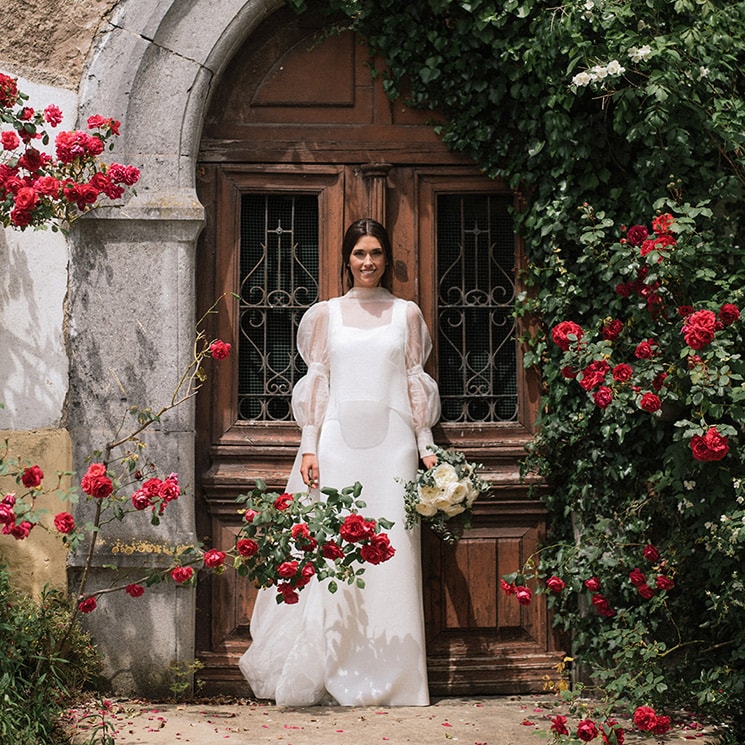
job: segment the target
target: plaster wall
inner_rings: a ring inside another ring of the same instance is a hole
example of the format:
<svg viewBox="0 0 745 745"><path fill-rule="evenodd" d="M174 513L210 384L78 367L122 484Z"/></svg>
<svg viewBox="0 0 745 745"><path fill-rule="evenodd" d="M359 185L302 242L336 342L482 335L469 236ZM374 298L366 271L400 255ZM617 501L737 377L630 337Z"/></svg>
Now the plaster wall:
<svg viewBox="0 0 745 745"><path fill-rule="evenodd" d="M50 234L0 235L0 249L14 268L0 283L0 321L4 345L13 352L0 374L7 376L6 410L0 425L13 430L38 427L66 428L72 445L72 467L80 477L87 467L89 455L129 427L128 406L157 408L167 402L191 358L194 332L196 242L205 217L195 191L195 166L203 119L214 84L232 56L257 25L284 3L280 0L122 0L118 2L65 2L9 0L13 26L0 42L0 66L37 83L40 95L67 92L66 106L77 111L77 123L96 113L120 119L123 133L116 143L115 160L136 165L143 171L137 194L119 209L103 208L77 222L67 240ZM195 588L163 583L135 600L123 593L107 594L85 620L104 655L106 668L116 693L168 695L170 663L190 663L194 653ZM114 578L106 565L116 564L134 579L150 567L167 566L172 547L194 542L194 408L188 400L147 433L147 461L155 464L158 476L178 472L184 492L157 529L142 514L110 526L99 542L89 588L108 588ZM82 559L74 555L69 562L72 591L79 579ZM85 520L92 506L84 501L76 507L76 520Z"/></svg>
<svg viewBox="0 0 745 745"><path fill-rule="evenodd" d="M11 582L15 588L38 598L45 586L63 591L67 589L67 575L66 570L67 550L53 527L53 516L59 512L70 510L70 505L56 493L58 471L68 470L71 459L71 441L66 431L58 429L25 431L0 431L0 441L7 441L10 455L38 465L44 473L45 494L37 500L36 506L41 511L45 511L40 525L34 528L27 539L18 541L9 536L3 536L0 540L0 562L11 568ZM23 488L8 476L0 478L0 493L15 492ZM62 493L70 487L70 476L64 476L58 484Z"/></svg>

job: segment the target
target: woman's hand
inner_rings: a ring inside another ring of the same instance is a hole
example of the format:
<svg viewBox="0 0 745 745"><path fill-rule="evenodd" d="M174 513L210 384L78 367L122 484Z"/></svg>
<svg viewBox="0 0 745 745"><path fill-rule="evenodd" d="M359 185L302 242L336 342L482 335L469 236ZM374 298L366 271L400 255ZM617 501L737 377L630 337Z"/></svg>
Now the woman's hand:
<svg viewBox="0 0 745 745"><path fill-rule="evenodd" d="M433 454L422 457L422 461L424 465L426 470L433 468L437 463L437 456Z"/></svg>
<svg viewBox="0 0 745 745"><path fill-rule="evenodd" d="M301 475L304 483L311 489L318 487L320 483L320 475L317 456L313 453L303 453L300 469Z"/></svg>

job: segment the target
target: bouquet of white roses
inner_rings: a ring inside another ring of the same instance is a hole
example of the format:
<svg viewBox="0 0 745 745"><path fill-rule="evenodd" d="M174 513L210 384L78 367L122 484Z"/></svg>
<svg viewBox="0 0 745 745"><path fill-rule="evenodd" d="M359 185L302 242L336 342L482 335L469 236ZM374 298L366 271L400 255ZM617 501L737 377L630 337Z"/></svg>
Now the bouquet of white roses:
<svg viewBox="0 0 745 745"><path fill-rule="evenodd" d="M437 446L428 446L437 457L437 465L427 470L418 470L415 479L405 483L406 526L411 529L423 519L441 539L451 544L458 540L462 532L470 526L472 517L472 507L479 494L487 491L490 487L478 475L478 466L468 462L462 452L451 450L445 450Z"/></svg>

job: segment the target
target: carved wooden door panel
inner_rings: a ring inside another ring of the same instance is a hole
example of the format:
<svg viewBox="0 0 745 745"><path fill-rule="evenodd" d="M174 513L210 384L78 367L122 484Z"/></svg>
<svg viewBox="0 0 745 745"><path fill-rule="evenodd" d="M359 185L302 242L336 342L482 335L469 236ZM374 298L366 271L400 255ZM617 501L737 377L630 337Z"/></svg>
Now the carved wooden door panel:
<svg viewBox="0 0 745 745"><path fill-rule="evenodd" d="M310 303L339 294L339 254L344 227L355 218L371 215L387 225L394 243L394 293L419 302L433 335L434 352L427 367L440 384L444 416L434 435L439 444L464 450L470 459L481 463L494 490L479 505L473 527L456 547L448 547L424 530L423 560L430 685L433 694L502 693L538 690L558 656L542 602L523 608L499 591L499 576L516 570L541 542L545 520L540 502L530 499L518 476L518 462L531 435L537 396L522 370L512 314L521 252L508 211L515 198L503 185L483 178L474 164L445 150L423 116L387 99L379 81L372 81L360 40L347 33L313 40L314 30L287 11L280 11L255 33L222 76L206 119L198 176L199 193L208 217L198 248L198 307L202 313L222 296L221 313L209 316L210 334L232 342L235 353L212 372L198 400L198 533L217 548L231 547L240 522L233 499L258 477L282 491L299 442L299 431L290 418L289 398L293 383L304 371L293 344L297 323ZM222 576L202 578L198 586L197 655L206 666L200 675L214 688L243 690L236 660L250 643L250 621L255 589L229 569Z"/></svg>

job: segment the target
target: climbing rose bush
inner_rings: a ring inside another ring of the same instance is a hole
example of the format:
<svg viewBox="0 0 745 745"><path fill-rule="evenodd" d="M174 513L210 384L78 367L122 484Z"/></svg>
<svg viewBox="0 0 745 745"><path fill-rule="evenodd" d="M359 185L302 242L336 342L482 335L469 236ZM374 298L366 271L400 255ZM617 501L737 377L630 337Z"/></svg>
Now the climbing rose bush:
<svg viewBox="0 0 745 745"><path fill-rule="evenodd" d="M571 633L571 656L589 672L588 683L610 697L640 705L700 705L729 716L741 704L745 681L745 605L742 601L745 570L745 452L743 426L745 419L745 336L742 314L745 304L745 252L706 203L694 205L666 198L623 224L588 204L580 206L576 251L555 251L551 272L561 279L562 294L546 290L534 305L543 306L549 321L544 340L535 339L548 394L539 423L540 427L524 469L549 479L543 496L554 519L549 540L523 567L503 577L503 589L515 597L520 586L546 596L556 626Z"/></svg>
<svg viewBox="0 0 745 745"><path fill-rule="evenodd" d="M100 156L114 147L114 140L120 133L120 122L98 115L88 117L86 130L59 131L53 138L47 128L55 129L62 122L62 111L52 103L40 111L27 105L28 96L17 88L17 80L0 72L0 199L0 220L3 225L19 229L52 227L53 231L66 228L82 215L106 201L114 202L122 198L127 190L138 182L141 173L135 166L104 162ZM52 141L54 145L54 155L48 153L45 148Z"/></svg>

